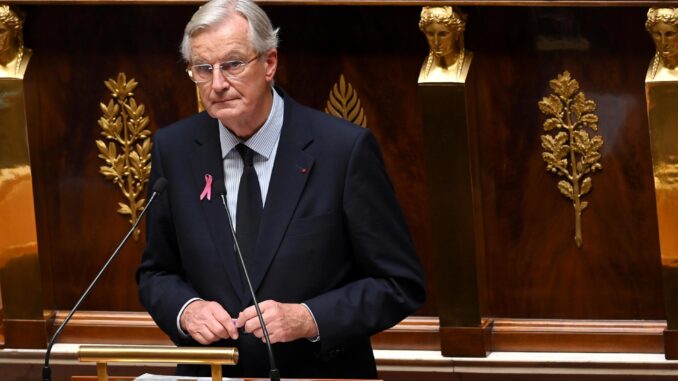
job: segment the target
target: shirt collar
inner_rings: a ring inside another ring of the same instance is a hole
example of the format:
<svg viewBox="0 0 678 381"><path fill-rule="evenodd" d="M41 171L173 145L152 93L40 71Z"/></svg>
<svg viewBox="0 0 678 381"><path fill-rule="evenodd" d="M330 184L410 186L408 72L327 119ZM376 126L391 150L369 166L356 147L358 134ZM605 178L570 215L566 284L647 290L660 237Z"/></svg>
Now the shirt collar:
<svg viewBox="0 0 678 381"><path fill-rule="evenodd" d="M275 90L272 90L273 98L271 110L267 119L261 128L251 137L248 140L244 141L233 134L223 125L221 121L218 121L222 160L238 144L243 143L254 151L268 160L272 154L273 150L278 142L283 122L284 107L282 99Z"/></svg>

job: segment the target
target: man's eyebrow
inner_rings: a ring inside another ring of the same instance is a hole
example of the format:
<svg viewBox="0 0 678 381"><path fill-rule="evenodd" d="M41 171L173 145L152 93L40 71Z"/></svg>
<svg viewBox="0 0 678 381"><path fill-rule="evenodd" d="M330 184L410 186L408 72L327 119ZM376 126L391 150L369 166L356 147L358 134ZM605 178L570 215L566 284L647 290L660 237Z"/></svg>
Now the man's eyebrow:
<svg viewBox="0 0 678 381"><path fill-rule="evenodd" d="M238 51L233 51L224 55L222 61L240 60L245 58L248 55L244 52Z"/></svg>

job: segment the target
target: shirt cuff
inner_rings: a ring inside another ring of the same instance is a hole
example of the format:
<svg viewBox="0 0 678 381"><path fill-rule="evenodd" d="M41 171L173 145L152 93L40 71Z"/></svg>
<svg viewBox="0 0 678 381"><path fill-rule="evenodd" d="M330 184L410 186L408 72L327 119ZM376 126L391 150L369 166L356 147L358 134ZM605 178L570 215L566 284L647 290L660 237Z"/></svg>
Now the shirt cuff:
<svg viewBox="0 0 678 381"><path fill-rule="evenodd" d="M309 341L313 342L317 342L320 340L320 336L319 329L318 325L313 313L309 307L304 303L301 303L308 311L312 318L315 325L317 334L316 336L312 338L308 338Z"/></svg>
<svg viewBox="0 0 678 381"><path fill-rule="evenodd" d="M180 337L185 339L190 338L190 336L182 330L180 323L180 318L182 315L187 306L191 303L197 300L203 300L199 298L191 298L184 304L177 315L176 321L176 325L178 333L179 333Z"/></svg>

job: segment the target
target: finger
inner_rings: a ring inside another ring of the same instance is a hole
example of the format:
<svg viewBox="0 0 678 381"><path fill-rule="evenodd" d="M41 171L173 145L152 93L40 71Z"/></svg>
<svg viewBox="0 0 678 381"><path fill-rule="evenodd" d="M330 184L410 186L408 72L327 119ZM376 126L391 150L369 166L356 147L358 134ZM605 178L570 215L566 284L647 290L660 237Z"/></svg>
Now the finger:
<svg viewBox="0 0 678 381"><path fill-rule="evenodd" d="M205 338L200 332L193 332L195 333L191 333L191 337L199 343L203 345L207 345L210 344L210 341Z"/></svg>
<svg viewBox="0 0 678 381"><path fill-rule="evenodd" d="M208 339L211 339L215 341L219 338L224 339L230 338L229 334L224 326L213 316L209 316L203 323L203 329L200 330L203 335Z"/></svg>
<svg viewBox="0 0 678 381"><path fill-rule="evenodd" d="M238 328L244 327L247 322L253 318L257 316L256 310L254 306L249 306L251 307L248 307L240 313L237 320L237 324L236 324Z"/></svg>
<svg viewBox="0 0 678 381"><path fill-rule="evenodd" d="M249 333L253 333L258 330L261 330L261 325L258 316L256 316L246 321L243 327L245 331Z"/></svg>
<svg viewBox="0 0 678 381"><path fill-rule="evenodd" d="M274 344L280 341L279 335L277 333L273 333L269 332L269 339L271 344Z"/></svg>
<svg viewBox="0 0 678 381"><path fill-rule="evenodd" d="M261 304L263 305L261 309L262 313L262 318L267 329L272 325L279 324L278 317L279 316L278 311L276 307L276 303L272 301L267 301ZM256 314L253 318L247 321L245 327L248 332L252 332L258 329L261 329L261 322Z"/></svg>
<svg viewBox="0 0 678 381"><path fill-rule="evenodd" d="M263 332L264 331L260 328L252 331L251 334L258 338L262 338L264 337Z"/></svg>
<svg viewBox="0 0 678 381"><path fill-rule="evenodd" d="M213 316L216 322L219 326L218 329L221 337L225 339L229 338L238 339L238 332L233 320L229 314L220 306L213 311Z"/></svg>
<svg viewBox="0 0 678 381"><path fill-rule="evenodd" d="M244 328L246 332L252 333L256 330L261 328L261 323L259 319L259 317L256 313L248 319L244 321L243 328ZM248 315L243 315L246 316L250 316ZM263 317L263 312L262 315Z"/></svg>

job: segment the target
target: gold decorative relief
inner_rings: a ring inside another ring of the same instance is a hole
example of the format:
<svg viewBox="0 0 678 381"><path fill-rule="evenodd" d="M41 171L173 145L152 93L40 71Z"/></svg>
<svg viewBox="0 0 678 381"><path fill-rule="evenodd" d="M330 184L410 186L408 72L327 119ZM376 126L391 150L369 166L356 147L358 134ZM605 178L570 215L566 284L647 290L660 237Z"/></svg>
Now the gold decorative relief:
<svg viewBox="0 0 678 381"><path fill-rule="evenodd" d="M449 82L464 83L469 69L472 53L464 49L464 33L467 21L467 15L461 12L457 7L449 6L423 6L420 17L419 27L426 37L430 49L428 55L420 71L418 82L423 83Z"/></svg>
<svg viewBox="0 0 678 381"><path fill-rule="evenodd" d="M326 113L339 117L366 128L367 126L367 120L362 107L357 93L353 88L351 84L346 82L342 73L340 76L339 82L334 84L332 91L330 91L329 98L325 110Z"/></svg>
<svg viewBox="0 0 678 381"><path fill-rule="evenodd" d="M543 152L542 156L547 165L546 170L566 179L558 181L558 188L561 193L572 201L575 212L575 243L578 248L582 248L581 215L589 203L581 200L592 188L591 174L602 169L600 150L604 142L602 136L590 136L586 129L597 131L598 117L593 113L597 107L594 101L586 99L584 93L580 91L578 82L570 77L570 72L566 71L555 79L550 81L550 87L554 92L537 103L541 112L549 117L543 124L543 128L547 133L541 136Z"/></svg>
<svg viewBox="0 0 678 381"><path fill-rule="evenodd" d="M656 50L655 54L646 77L646 81L674 81L678 80L678 8L650 8L648 11L645 26L653 40Z"/></svg>
<svg viewBox="0 0 678 381"><path fill-rule="evenodd" d="M146 198L140 198L143 194L145 185L148 181L151 168L150 155L152 145L150 137L151 133L147 127L150 119L144 115L145 108L143 104L138 104L133 97L133 92L138 84L134 79L127 81L125 73L119 73L117 80L109 79L103 83L111 92L112 97L107 104L99 103L103 115L98 121L105 139L95 141L100 153L98 157L104 160L106 165L100 167L100 173L119 187L126 201L118 203L118 213L129 216L129 221L132 225L136 220L139 212L143 210ZM134 238L138 240L140 229L134 231Z"/></svg>
<svg viewBox="0 0 678 381"><path fill-rule="evenodd" d="M15 6L4 5L0 5L0 78L10 78L23 79L32 51L24 46L23 33L23 26L25 19L23 12Z"/></svg>

